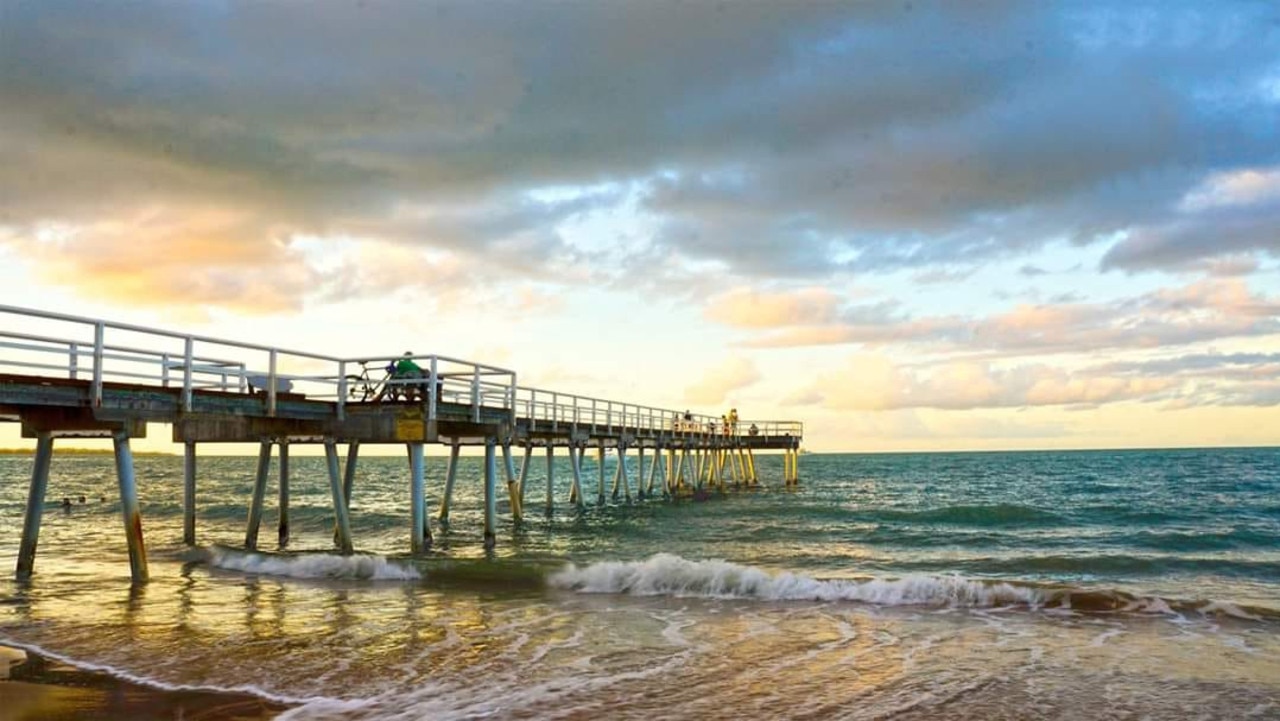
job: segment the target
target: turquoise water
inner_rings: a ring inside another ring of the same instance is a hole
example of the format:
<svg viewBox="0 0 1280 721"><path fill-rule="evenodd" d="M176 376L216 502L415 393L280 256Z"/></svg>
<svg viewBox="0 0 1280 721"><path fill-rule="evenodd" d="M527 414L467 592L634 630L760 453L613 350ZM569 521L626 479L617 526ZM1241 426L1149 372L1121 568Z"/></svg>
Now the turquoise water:
<svg viewBox="0 0 1280 721"><path fill-rule="evenodd" d="M545 460L539 450L529 471L525 521L513 524L502 499L497 549L487 557L481 545L480 459L464 458L449 526L435 520L445 460L427 458L435 546L427 559L408 559L408 467L403 457L361 459L351 506L358 559L333 556L327 480L321 459L293 457L290 548L276 549L273 477L257 555L241 551L254 459L201 458L197 550L181 544L182 460L168 457L138 458L138 475L153 581L131 591L110 458L55 457L36 575L29 585L0 580L0 639L157 685L241 689L298 704L291 716L324 718L617 717L1065 718L1091 714L1117 718L1280 718L1280 448L1208 450L802 456L800 488L783 488L779 456L758 459L764 486L702 501L614 501L579 512L568 504L569 469L559 457L553 513L544 512ZM31 459L0 458L0 564L11 570L15 562ZM596 468L589 458L584 474L588 500L595 500Z"/></svg>

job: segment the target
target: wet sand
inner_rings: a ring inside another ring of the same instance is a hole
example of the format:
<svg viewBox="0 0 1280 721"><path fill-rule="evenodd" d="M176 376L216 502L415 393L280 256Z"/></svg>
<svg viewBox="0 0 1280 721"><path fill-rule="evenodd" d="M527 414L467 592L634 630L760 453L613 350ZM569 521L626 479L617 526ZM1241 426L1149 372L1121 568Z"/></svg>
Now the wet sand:
<svg viewBox="0 0 1280 721"><path fill-rule="evenodd" d="M181 719L185 721L255 721L273 718L285 710L285 706L242 694L195 691L169 691L127 682L102 673L87 671L29 653L0 646L0 663L10 664L7 680L3 678L4 669L0 667L0 721L87 721L91 719L107 721ZM24 652L27 660L19 661Z"/></svg>

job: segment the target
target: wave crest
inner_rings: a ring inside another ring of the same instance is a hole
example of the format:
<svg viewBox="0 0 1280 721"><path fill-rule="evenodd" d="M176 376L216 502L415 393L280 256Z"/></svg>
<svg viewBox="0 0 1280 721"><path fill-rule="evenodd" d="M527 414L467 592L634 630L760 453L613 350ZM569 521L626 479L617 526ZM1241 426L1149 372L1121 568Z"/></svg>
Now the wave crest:
<svg viewBox="0 0 1280 721"><path fill-rule="evenodd" d="M1115 613L1145 615L1174 615L1193 614L1258 621L1280 620L1280 610L1215 601L1166 599L1156 596L1143 596L1113 589L1091 589L967 578L960 576L909 575L898 579L823 580L789 572L776 573L720 560L694 561L663 552L642 561L596 563L580 568L572 564L548 577L549 586L584 593L618 593L645 596L695 597L771 601L851 601L886 606L919 606L939 608L978 608L1015 607L1089 613Z"/></svg>
<svg viewBox="0 0 1280 721"><path fill-rule="evenodd" d="M421 574L412 566L391 561L382 556L361 554L348 556L326 554L276 555L239 551L225 548L215 547L208 550L207 562L214 567L254 574L310 579L413 580L421 578Z"/></svg>
<svg viewBox="0 0 1280 721"><path fill-rule="evenodd" d="M661 595L751 599L773 601L854 601L885 605L910 605L956 607L988 607L1014 605L1040 606L1047 598L1041 589L1002 582L991 582L947 576L913 575L893 580L822 580L788 572L771 574L761 569L720 560L692 561L664 552L643 561L594 563L582 569L572 565L550 576L548 581L554 587L588 593L625 593L635 595Z"/></svg>

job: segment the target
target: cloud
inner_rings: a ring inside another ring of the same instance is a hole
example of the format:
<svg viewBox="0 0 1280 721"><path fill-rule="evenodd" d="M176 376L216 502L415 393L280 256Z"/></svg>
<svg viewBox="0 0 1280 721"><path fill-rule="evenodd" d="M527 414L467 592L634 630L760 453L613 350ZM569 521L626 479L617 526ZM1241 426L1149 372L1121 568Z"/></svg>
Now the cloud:
<svg viewBox="0 0 1280 721"><path fill-rule="evenodd" d="M1114 348L1159 348L1234 337L1261 336L1280 333L1280 299L1252 291L1244 280L1237 278L1210 278L1185 285L1103 303L1082 301L1016 305L1011 309L985 317L946 315L912 317L895 304L843 304L827 322L780 325L744 342L751 347L782 347L843 344L881 345L888 344L911 344L939 350L1014 354L1037 353L1067 353Z"/></svg>
<svg viewBox="0 0 1280 721"><path fill-rule="evenodd" d="M286 250L294 238L404 244L492 266L490 275L472 283L524 282L584 269L593 282L610 283L656 257L737 278L820 279L901 267L919 268L921 282L958 278L981 262L1023 255L1053 242L1114 243L1104 266L1128 271L1173 267L1211 257L1275 255L1275 213L1265 212L1279 159L1272 96L1261 90L1274 75L1275 10L1262 3L1200 8L988 2L964 5L877 2L844 4L684 3L560 3L550 7L451 2L367 6L324 2L303 13L284 7L168 4L24 3L6 9L0 36L0 224L24 251L49 224L74 229L72 248L164 248L186 282L153 272L92 288L97 293L270 311L299 307L327 291ZM613 254L577 248L560 232L568 222L633 206L647 230L622 238ZM76 289L104 264L36 254L46 278ZM236 218L212 233L209 217ZM159 208L163 227L140 222Z"/></svg>
<svg viewBox="0 0 1280 721"><path fill-rule="evenodd" d="M840 306L840 297L830 290L822 288L805 288L793 291L772 293L755 291L745 288L735 288L709 300L704 313L708 319L733 327L746 328L766 328L795 325L820 325L837 320Z"/></svg>
<svg viewBox="0 0 1280 721"><path fill-rule="evenodd" d="M1157 269L1180 269L1202 267L1215 274L1239 274L1257 266L1256 253L1280 258L1280 168L1255 169L1251 168L1212 174L1186 193L1179 203L1177 213L1161 222L1137 226L1107 252L1102 261L1102 268L1133 272Z"/></svg>
<svg viewBox="0 0 1280 721"><path fill-rule="evenodd" d="M881 411L914 408L961 410L1038 406L1093 405L1148 398L1170 389L1174 383L1169 379L1132 378L1087 374L1074 374L1042 364L1027 364L1004 368L981 362L949 362L918 369L903 368L880 356L860 355L852 358L842 371L822 376L809 390L810 397L820 397L823 406L837 410Z"/></svg>
<svg viewBox="0 0 1280 721"><path fill-rule="evenodd" d="M701 379L686 388L684 395L686 402L700 406L721 406L733 392L751 386L762 377L752 360L741 357L733 357L719 366L704 373Z"/></svg>

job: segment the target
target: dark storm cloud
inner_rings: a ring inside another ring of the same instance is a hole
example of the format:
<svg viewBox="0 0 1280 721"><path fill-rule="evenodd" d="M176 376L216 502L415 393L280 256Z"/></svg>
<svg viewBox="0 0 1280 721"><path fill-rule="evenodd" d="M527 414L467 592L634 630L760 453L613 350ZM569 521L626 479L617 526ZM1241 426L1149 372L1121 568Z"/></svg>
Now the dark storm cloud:
<svg viewBox="0 0 1280 721"><path fill-rule="evenodd" d="M225 271L270 244L262 264L278 262L290 236L355 237L488 258L516 274L600 260L565 243L556 229L563 221L635 200L657 230L621 253L638 263L662 256L709 263L735 275L808 278L913 265L931 279L1059 241L1085 243L1126 231L1105 265L1126 270L1177 267L1229 254L1238 260L1276 251L1274 215L1245 204L1188 214L1176 204L1211 174L1280 163L1275 99L1259 89L1277 73L1277 10L1263 3L1096 5L1032 3L528 3L128 4L19 2L0 10L0 224L9 242L27 244L49 223L76 226L55 275L66 280L100 270L92 244L133 242L157 224L164 232L144 241L178 258L197 247ZM553 201L534 200L546 188L598 188ZM295 302L315 284L305 272L288 289Z"/></svg>

